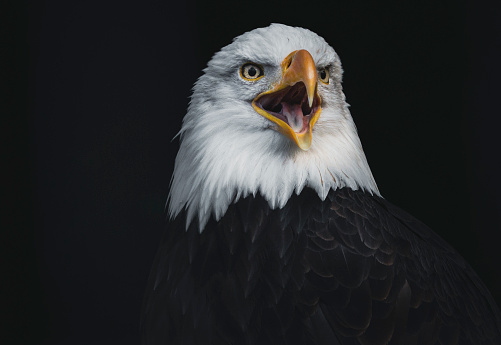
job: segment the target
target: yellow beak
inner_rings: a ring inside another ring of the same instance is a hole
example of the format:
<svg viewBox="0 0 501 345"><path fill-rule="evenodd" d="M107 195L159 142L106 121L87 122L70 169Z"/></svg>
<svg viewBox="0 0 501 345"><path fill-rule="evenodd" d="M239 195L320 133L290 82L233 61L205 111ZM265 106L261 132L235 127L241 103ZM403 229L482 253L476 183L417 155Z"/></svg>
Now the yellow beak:
<svg viewBox="0 0 501 345"><path fill-rule="evenodd" d="M285 58L281 64L282 70L282 77L279 83L273 86L273 88L260 94L253 100L252 105L256 112L278 125L278 130L283 134L295 142L301 149L306 151L310 148L312 141L312 130L315 123L319 117L321 112L320 104L321 100L317 90L318 75L315 64L311 55L307 50L299 50L291 53ZM296 109L293 117L282 115L290 109ZM303 121L299 124L291 125L292 118L298 121ZM282 105L272 109L265 104ZM301 97L301 92L305 93L304 97L298 101L297 94ZM304 83L299 85L293 89L292 87L300 82ZM286 108L278 113L275 110ZM288 104L292 102L297 104Z"/></svg>

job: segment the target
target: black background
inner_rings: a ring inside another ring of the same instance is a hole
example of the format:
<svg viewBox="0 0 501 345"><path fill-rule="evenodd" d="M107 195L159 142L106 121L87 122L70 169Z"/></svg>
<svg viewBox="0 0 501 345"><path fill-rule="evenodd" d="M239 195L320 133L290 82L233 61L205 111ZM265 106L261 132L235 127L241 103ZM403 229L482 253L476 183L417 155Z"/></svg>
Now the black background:
<svg viewBox="0 0 501 345"><path fill-rule="evenodd" d="M421 1L236 2L98 1L71 1L8 2L1 11L0 81L2 144L3 197L0 260L1 312L0 344L138 344L140 305L150 266L165 222L164 205L179 141L170 141L179 129L193 84L211 55L240 33L275 22L309 28L324 37L338 52L345 68L344 89L370 164L383 196L431 226L470 262L501 305L501 252L497 238L501 230L500 136L499 129L501 81L501 13L495 2Z"/></svg>

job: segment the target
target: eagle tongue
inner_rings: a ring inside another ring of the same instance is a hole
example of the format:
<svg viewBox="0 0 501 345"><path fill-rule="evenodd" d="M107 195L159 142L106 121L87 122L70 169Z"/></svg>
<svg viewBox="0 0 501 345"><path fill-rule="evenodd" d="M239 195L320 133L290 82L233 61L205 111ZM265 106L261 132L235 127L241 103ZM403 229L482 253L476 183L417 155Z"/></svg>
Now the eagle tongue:
<svg viewBox="0 0 501 345"><path fill-rule="evenodd" d="M298 133L301 132L307 123L306 119L303 115L303 112L300 104L290 104L285 102L281 102L282 108L282 114L287 118L288 124L294 132Z"/></svg>

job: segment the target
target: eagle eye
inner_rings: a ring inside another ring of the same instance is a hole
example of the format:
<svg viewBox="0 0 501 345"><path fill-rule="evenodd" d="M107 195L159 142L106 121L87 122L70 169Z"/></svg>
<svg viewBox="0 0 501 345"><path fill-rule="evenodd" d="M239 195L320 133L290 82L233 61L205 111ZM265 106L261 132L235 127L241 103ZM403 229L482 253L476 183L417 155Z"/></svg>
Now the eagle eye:
<svg viewBox="0 0 501 345"><path fill-rule="evenodd" d="M256 81L256 80L261 78L264 74L262 67L256 64L252 63L246 63L241 67L240 72L241 77L246 80L252 81Z"/></svg>
<svg viewBox="0 0 501 345"><path fill-rule="evenodd" d="M322 69L319 72L319 77L322 83L327 84L329 84L329 72L327 67Z"/></svg>

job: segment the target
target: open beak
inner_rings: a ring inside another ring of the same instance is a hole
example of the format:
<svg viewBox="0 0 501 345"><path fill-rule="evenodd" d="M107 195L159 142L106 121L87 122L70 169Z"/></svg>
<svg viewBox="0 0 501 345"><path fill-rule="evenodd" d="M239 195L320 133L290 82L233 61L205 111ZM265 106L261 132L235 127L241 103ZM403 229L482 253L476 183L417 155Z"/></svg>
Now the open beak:
<svg viewBox="0 0 501 345"><path fill-rule="evenodd" d="M312 141L312 130L314 125L321 113L321 109L320 105L321 101L317 91L317 84L318 76L315 64L311 55L307 50L299 50L291 53L285 58L281 64L282 70L282 77L279 83L275 85L272 89L260 94L253 100L252 105L256 112L278 125L278 130L283 134L295 142L301 149L306 151L310 148Z"/></svg>

